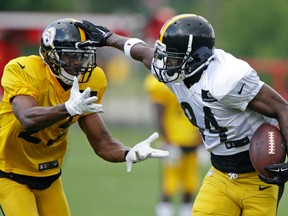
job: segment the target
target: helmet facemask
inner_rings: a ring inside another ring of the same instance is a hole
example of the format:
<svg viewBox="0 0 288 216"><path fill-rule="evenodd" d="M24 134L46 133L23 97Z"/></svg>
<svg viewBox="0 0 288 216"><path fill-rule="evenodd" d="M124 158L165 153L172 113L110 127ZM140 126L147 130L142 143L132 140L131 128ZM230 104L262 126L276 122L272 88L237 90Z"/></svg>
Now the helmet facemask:
<svg viewBox="0 0 288 216"><path fill-rule="evenodd" d="M80 49L62 48L60 47L52 49L48 54L47 57L49 61L49 65L51 69L55 76L68 85L72 85L73 83L74 76L77 76L79 83L84 83L88 81L90 77L92 72L97 65L96 62L96 49Z"/></svg>
<svg viewBox="0 0 288 216"><path fill-rule="evenodd" d="M185 55L172 52L167 52L166 49L166 45L157 40L154 46L155 50L154 51L154 57L152 62L152 66L153 72L158 79L160 81L165 83L170 82L172 82L180 79L182 68L183 66L184 56Z"/></svg>

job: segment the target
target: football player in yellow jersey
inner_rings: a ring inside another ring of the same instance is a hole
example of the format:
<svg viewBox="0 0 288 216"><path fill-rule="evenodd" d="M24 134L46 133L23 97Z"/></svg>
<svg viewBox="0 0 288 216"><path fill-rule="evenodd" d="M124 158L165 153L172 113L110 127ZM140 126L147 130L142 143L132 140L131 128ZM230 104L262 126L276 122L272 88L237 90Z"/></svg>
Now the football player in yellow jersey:
<svg viewBox="0 0 288 216"><path fill-rule="evenodd" d="M173 205L173 200L179 191L181 195L181 202L177 216L190 216L193 203L199 184L199 170L196 150L201 142L200 135L197 128L191 125L178 103L176 96L171 92L167 86L160 82L150 73L145 80L144 86L151 101L155 109L158 129L163 142L163 149L167 150L170 154L162 160L162 175L161 181L162 189L160 201L156 207L156 216L173 216L176 212L176 206Z"/></svg>
<svg viewBox="0 0 288 216"><path fill-rule="evenodd" d="M97 155L105 160L112 162L127 162L127 171L131 171L132 163L139 162L151 157L164 157L170 154L166 151L151 148L150 144L158 137L157 133L152 134L149 138L137 144L131 149L112 137L97 113L103 112L101 102L107 83L104 73L96 64L96 49L90 46L89 35L84 33L83 29L75 25L76 20L70 19L61 19L50 24L44 31L41 39L40 56L35 55L20 57L12 60L6 65L1 82L4 89L4 94L0 106L0 204L6 216L69 216L70 212L61 182L61 168L67 147L67 137L69 126L77 122Z"/></svg>

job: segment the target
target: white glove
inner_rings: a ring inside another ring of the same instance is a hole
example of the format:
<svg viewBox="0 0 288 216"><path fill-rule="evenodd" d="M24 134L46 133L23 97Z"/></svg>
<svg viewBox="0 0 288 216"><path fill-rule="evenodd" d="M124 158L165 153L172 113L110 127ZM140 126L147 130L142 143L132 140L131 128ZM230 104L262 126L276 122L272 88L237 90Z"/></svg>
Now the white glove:
<svg viewBox="0 0 288 216"><path fill-rule="evenodd" d="M156 132L154 132L150 137L143 141L135 145L128 153L125 159L127 163L127 172L130 172L132 168L132 163L140 162L148 158L160 158L165 157L169 155L169 153L170 152L157 149L154 149L150 147L150 144L159 137L159 134Z"/></svg>
<svg viewBox="0 0 288 216"><path fill-rule="evenodd" d="M75 75L73 84L70 92L70 96L69 101L65 102L65 106L69 114L72 116L78 115L90 112L99 113L99 112L103 112L102 104L98 104L94 103L99 99L95 96L90 97L91 88L87 87L84 92L80 93L79 90L79 86L77 77Z"/></svg>

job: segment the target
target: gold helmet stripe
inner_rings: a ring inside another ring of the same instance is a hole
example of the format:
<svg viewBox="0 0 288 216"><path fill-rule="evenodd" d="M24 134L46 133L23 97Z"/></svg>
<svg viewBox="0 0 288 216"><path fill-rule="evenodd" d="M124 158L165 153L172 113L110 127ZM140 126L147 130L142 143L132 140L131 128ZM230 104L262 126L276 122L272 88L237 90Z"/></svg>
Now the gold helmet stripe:
<svg viewBox="0 0 288 216"><path fill-rule="evenodd" d="M160 42L163 42L163 38L166 31L169 26L174 22L184 17L197 16L193 14L181 14L183 15L179 15L172 18L168 21L167 22L162 28L160 31L160 35L159 38Z"/></svg>
<svg viewBox="0 0 288 216"><path fill-rule="evenodd" d="M78 27L77 27L79 31L80 37L81 42L87 41L86 40L86 35L83 29L82 29ZM79 21L75 19L70 19L74 22L79 22Z"/></svg>
<svg viewBox="0 0 288 216"><path fill-rule="evenodd" d="M79 30L81 41L82 42L86 41L86 36L84 30L80 28L78 28Z"/></svg>

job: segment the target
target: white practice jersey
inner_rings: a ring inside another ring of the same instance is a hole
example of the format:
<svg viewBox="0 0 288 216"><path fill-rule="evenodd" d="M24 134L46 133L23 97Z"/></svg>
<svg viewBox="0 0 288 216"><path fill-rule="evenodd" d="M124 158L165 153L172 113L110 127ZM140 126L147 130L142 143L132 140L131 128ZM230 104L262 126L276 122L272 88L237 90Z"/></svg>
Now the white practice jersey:
<svg viewBox="0 0 288 216"><path fill-rule="evenodd" d="M191 123L198 127L202 135L206 149L216 155L231 155L248 150L251 137L255 131L263 122L268 121L275 124L277 121L265 117L246 108L248 103L254 98L264 84L259 78L255 70L244 61L236 58L230 54L219 49L215 49L215 57L210 63L208 67L203 73L199 81L188 89L183 82L175 83L167 83L168 87L175 93L182 107Z"/></svg>

